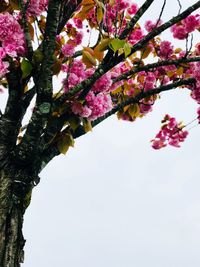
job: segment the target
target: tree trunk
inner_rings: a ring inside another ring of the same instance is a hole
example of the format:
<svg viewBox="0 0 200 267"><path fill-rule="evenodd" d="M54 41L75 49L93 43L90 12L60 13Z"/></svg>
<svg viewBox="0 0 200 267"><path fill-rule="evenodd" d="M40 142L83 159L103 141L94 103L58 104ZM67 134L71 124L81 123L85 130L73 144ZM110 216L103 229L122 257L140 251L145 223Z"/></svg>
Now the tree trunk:
<svg viewBox="0 0 200 267"><path fill-rule="evenodd" d="M26 186L27 184L22 181L27 181L27 173L23 170L17 170L9 166L9 169L4 169L0 171L0 267L20 267L20 263L23 263L24 253L23 249L25 242L22 232L23 220L24 213L27 206L26 202L27 198L27 195L30 195L31 190L30 186Z"/></svg>

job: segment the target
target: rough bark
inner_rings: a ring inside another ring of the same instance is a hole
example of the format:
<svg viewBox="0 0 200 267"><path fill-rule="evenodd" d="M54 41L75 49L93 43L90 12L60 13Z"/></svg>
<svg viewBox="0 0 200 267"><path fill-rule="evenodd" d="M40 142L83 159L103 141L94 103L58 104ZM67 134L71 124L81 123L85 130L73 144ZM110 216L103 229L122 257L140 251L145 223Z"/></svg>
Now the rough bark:
<svg viewBox="0 0 200 267"><path fill-rule="evenodd" d="M24 255L23 247L24 249L25 240L22 233L23 219L24 214L28 204L28 200L32 187L31 185L27 183L30 179L30 175L24 170L17 169L10 165L7 167L0 171L0 267L20 267L20 265L23 261Z"/></svg>

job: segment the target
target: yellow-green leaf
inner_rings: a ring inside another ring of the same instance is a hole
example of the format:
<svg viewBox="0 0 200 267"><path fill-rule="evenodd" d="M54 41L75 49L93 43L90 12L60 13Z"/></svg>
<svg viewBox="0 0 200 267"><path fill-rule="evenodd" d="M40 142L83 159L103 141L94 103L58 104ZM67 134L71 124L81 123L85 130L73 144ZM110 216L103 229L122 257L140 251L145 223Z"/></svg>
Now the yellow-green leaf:
<svg viewBox="0 0 200 267"><path fill-rule="evenodd" d="M114 95L118 93L122 92L122 87L120 85L119 87L112 91L111 93Z"/></svg>
<svg viewBox="0 0 200 267"><path fill-rule="evenodd" d="M75 143L73 138L71 134L67 133L63 135L62 135L58 141L57 144L58 149L60 153L65 154L66 154L70 146L73 147L74 147L74 143Z"/></svg>
<svg viewBox="0 0 200 267"><path fill-rule="evenodd" d="M177 75L180 76L184 73L184 68L183 67L179 67L176 72Z"/></svg>
<svg viewBox="0 0 200 267"><path fill-rule="evenodd" d="M128 110L128 112L132 119L134 119L139 116L140 112L140 109L138 104L133 104L132 106L131 104Z"/></svg>
<svg viewBox="0 0 200 267"><path fill-rule="evenodd" d="M87 68L92 68L90 67L96 66L96 62L97 64L96 60L87 50L83 49L82 54L82 62L85 64Z"/></svg>
<svg viewBox="0 0 200 267"><path fill-rule="evenodd" d="M83 126L86 133L93 130L92 129L91 121L86 118L83 118Z"/></svg>
<svg viewBox="0 0 200 267"><path fill-rule="evenodd" d="M120 48L124 48L125 42L126 44L125 40L122 40L118 38L116 38L112 40L110 44L110 48L115 52L117 52Z"/></svg>
<svg viewBox="0 0 200 267"><path fill-rule="evenodd" d="M22 78L24 79L25 78L29 75L30 75L30 74L32 70L32 66L30 62L26 59L24 58L21 63Z"/></svg>
<svg viewBox="0 0 200 267"><path fill-rule="evenodd" d="M125 57L128 57L130 55L131 51L131 47L129 43L125 43L124 48Z"/></svg>
<svg viewBox="0 0 200 267"><path fill-rule="evenodd" d="M94 51L96 53L95 51L102 52L106 50L111 42L112 42L112 39L106 38L104 39L102 39L99 44L95 47Z"/></svg>
<svg viewBox="0 0 200 267"><path fill-rule="evenodd" d="M101 22L102 22L104 14L103 9L103 7L102 6L98 6L97 9L97 21L99 25Z"/></svg>

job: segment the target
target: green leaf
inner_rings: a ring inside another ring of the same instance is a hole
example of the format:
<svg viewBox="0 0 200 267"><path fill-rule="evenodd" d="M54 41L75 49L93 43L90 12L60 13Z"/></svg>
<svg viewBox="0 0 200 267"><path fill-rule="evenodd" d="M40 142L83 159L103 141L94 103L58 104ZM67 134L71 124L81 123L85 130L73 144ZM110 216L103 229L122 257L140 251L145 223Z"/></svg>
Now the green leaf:
<svg viewBox="0 0 200 267"><path fill-rule="evenodd" d="M86 118L83 118L83 126L86 133L93 130L92 129L91 121Z"/></svg>
<svg viewBox="0 0 200 267"><path fill-rule="evenodd" d="M58 141L57 146L60 153L65 154L66 154L70 146L73 147L74 147L74 143L75 143L73 138L71 134L67 133L63 135L62 135Z"/></svg>
<svg viewBox="0 0 200 267"><path fill-rule="evenodd" d="M21 63L22 78L24 79L25 78L29 75L30 75L31 72L33 67L32 66L30 62L26 59L24 58Z"/></svg>
<svg viewBox="0 0 200 267"><path fill-rule="evenodd" d="M121 40L118 38L116 38L112 40L110 44L110 48L115 52L117 52L120 48L124 48L125 42L126 44L125 40Z"/></svg>
<svg viewBox="0 0 200 267"><path fill-rule="evenodd" d="M131 47L129 43L125 43L124 48L125 57L129 56L131 52Z"/></svg>
<svg viewBox="0 0 200 267"><path fill-rule="evenodd" d="M138 104L134 104L132 105L128 108L128 112L132 119L134 119L139 116L140 112L140 109Z"/></svg>
<svg viewBox="0 0 200 267"><path fill-rule="evenodd" d="M103 7L102 6L98 6L97 9L97 21L99 25L101 22L102 22L104 14L103 9Z"/></svg>

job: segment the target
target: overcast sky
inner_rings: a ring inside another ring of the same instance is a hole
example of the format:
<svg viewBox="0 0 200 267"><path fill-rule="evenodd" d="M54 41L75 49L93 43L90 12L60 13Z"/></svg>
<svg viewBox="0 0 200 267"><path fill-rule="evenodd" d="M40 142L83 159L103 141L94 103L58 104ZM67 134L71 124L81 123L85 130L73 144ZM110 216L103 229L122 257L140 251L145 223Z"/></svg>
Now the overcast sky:
<svg viewBox="0 0 200 267"><path fill-rule="evenodd" d="M191 130L187 140L180 149L172 148L167 148L157 152L151 148L150 141L159 129L161 120L166 113L170 114L187 123L196 117L196 105L187 92L179 90L175 92L165 93L156 104L152 113L134 123L119 121L114 117L101 124L90 133L76 141L75 148L70 150L66 156L59 156L42 172L40 185L34 190L31 204L25 217L24 235L27 240L25 254L25 263L23 267L126 267L200 267L200 179L199 171L200 127L196 127ZM177 9L177 0L168 0L165 16L175 14ZM157 0L147 17L152 18L159 14L158 5L162 5L163 1ZM181 0L185 7L197 1Z"/></svg>

